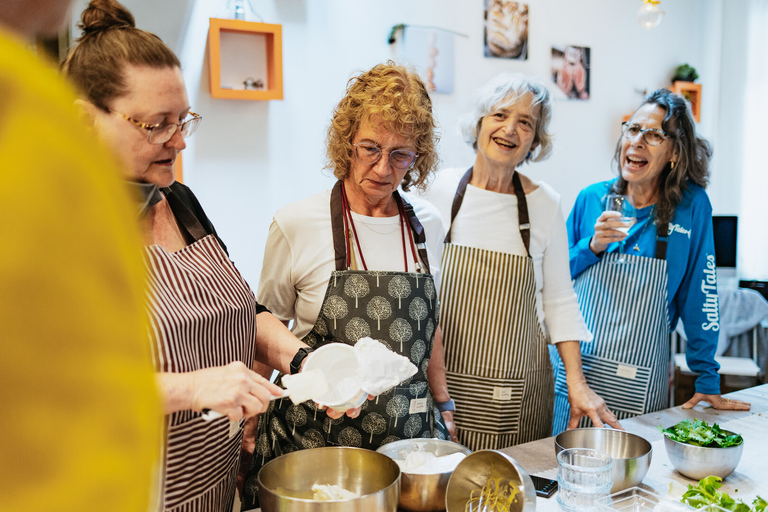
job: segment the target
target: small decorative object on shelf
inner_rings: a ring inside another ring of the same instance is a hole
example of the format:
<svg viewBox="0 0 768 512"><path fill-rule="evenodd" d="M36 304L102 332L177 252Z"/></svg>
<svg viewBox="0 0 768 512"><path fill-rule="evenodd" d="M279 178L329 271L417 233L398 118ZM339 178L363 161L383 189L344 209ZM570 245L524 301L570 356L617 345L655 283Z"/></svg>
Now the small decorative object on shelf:
<svg viewBox="0 0 768 512"><path fill-rule="evenodd" d="M251 22L234 19L211 18L209 32L210 92L213 98L256 100L272 100L283 99L282 54L282 25Z"/></svg>
<svg viewBox="0 0 768 512"><path fill-rule="evenodd" d="M674 81L671 90L676 93L683 95L690 104L692 113L694 118L697 123L700 122L701 106L701 100L702 88L701 84L685 81Z"/></svg>

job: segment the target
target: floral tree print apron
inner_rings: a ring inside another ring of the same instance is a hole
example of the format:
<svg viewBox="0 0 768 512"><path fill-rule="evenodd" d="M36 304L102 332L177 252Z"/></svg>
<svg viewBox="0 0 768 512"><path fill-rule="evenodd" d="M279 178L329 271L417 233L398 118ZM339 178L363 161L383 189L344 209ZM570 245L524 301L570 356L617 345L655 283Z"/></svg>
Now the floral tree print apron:
<svg viewBox="0 0 768 512"><path fill-rule="evenodd" d="M193 213L169 190L166 198L181 228L195 242L181 250L170 253L157 244L145 248L145 262L148 272L149 289L147 296L152 344L152 354L156 370L160 372L189 372L212 366L221 366L231 363L234 357L250 367L254 357L254 340L256 336L256 300L251 290L222 249L214 235L208 235ZM231 422L225 417L206 422L198 411L185 410L166 415L164 419L163 482L163 510L177 512L216 511L229 512L233 505L244 421Z"/></svg>
<svg viewBox="0 0 768 512"><path fill-rule="evenodd" d="M430 268L425 247L425 233L411 206L394 192L399 206L405 258L410 254L417 272L383 271L367 271L362 250L360 259L363 270L354 270L351 244L357 241L352 216L346 201L342 182L337 182L331 193L331 209L336 267L330 278L320 314L313 329L303 340L314 349L334 341L353 345L362 337L373 337L395 352L409 358L418 369L416 374L373 401L366 401L359 417L333 419L317 409L312 400L296 405L285 399L273 401L259 422L257 444L244 494L247 501L250 493L257 494L254 470L273 458L292 451L327 446L348 446L375 449L386 443L407 438L449 438L447 430L433 400L427 381L427 369L431 355L433 339L438 320L438 305L433 277L421 270ZM419 263L414 238L423 264Z"/></svg>
<svg viewBox="0 0 768 512"><path fill-rule="evenodd" d="M441 292L442 322L449 392L456 403L455 421L460 442L471 449L498 449L550 436L553 405L553 374L548 355L546 338L539 324L535 300L535 281L533 261L530 255L530 227L526 197L517 171L513 176L521 234L528 256L522 256L468 247L450 242L452 227L474 169L470 168L459 183L452 207L451 225L446 236L442 264L443 284Z"/></svg>
<svg viewBox="0 0 768 512"><path fill-rule="evenodd" d="M627 263L616 263L617 253L604 254L600 261L583 271L573 282L585 322L595 338L591 343L581 343L583 371L588 384L605 402L619 420L668 408L670 351L667 289L666 236L657 236L656 258L624 254ZM555 419L553 429L555 435L566 429L570 416L564 367L556 352L550 351L556 374ZM580 420L579 427L592 426L591 420L585 417ZM668 228L666 224L658 229L658 233L667 233Z"/></svg>

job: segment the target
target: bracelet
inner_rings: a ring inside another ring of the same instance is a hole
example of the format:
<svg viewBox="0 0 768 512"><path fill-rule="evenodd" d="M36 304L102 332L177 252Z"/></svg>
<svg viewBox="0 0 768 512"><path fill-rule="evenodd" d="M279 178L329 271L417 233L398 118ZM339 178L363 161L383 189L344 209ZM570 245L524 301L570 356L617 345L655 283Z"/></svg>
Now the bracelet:
<svg viewBox="0 0 768 512"><path fill-rule="evenodd" d="M290 364L290 373L293 375L299 372L301 364L304 360L313 350L312 348L307 348L303 347L298 350L296 354L293 358Z"/></svg>
<svg viewBox="0 0 768 512"><path fill-rule="evenodd" d="M439 412L454 411L455 411L455 403L453 399L449 399L448 401L440 402L435 402L435 404Z"/></svg>

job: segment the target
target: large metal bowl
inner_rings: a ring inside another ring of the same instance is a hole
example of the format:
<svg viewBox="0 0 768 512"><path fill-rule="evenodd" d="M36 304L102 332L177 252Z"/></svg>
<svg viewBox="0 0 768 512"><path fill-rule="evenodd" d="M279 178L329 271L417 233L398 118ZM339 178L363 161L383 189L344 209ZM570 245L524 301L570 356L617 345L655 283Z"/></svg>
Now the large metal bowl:
<svg viewBox="0 0 768 512"><path fill-rule="evenodd" d="M401 476L399 505L402 509L414 512L431 512L445 510L445 498L447 486L452 471L433 474L421 474L402 472ZM408 454L414 451L419 451L431 453L438 457L459 452L469 456L472 451L460 444L445 440L433 439L406 439L386 444L375 450L393 459L403 460Z"/></svg>
<svg viewBox="0 0 768 512"><path fill-rule="evenodd" d="M534 512L536 505L536 495L533 483L529 475L514 459L503 453L495 450L479 450L469 455L459 463L450 478L447 487L445 504L448 512L464 512L472 492L482 489L490 478L501 478L515 485L521 491L509 512Z"/></svg>
<svg viewBox="0 0 768 512"><path fill-rule="evenodd" d="M399 496L400 470L397 464L389 457L371 450L347 447L325 447L298 451L283 455L265 464L258 474L259 498L262 512L396 512ZM338 485L361 496L355 499L340 501L313 501L313 484L328 485Z"/></svg>
<svg viewBox="0 0 768 512"><path fill-rule="evenodd" d="M599 450L611 456L614 460L612 472L613 485L611 491L613 493L635 486L639 486L646 475L652 459L652 448L650 443L645 439L635 434L620 430L592 427L594 428L583 428L564 431L555 438L555 454L566 448L586 448Z"/></svg>
<svg viewBox="0 0 768 512"><path fill-rule="evenodd" d="M733 472L739 463L744 447L744 441L740 445L724 448L706 448L676 441L664 436L666 452L670 461L677 471L688 478L699 480L707 476L712 475L725 478ZM733 435L733 432L722 430L729 435Z"/></svg>

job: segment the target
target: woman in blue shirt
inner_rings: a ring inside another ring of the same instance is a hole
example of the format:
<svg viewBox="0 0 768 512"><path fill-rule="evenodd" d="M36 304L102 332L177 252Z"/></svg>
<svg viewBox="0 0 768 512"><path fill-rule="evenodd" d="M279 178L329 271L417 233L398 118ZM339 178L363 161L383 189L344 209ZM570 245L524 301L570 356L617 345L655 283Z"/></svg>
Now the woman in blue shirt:
<svg viewBox="0 0 768 512"><path fill-rule="evenodd" d="M749 410L750 404L721 397L717 363L714 359L719 331L719 317L712 223L712 208L705 190L709 176L710 144L696 133L691 113L682 97L661 88L649 96L623 127L614 158L618 164L619 177L611 181L594 184L581 191L567 222L570 250L570 266L581 308L595 341L582 345L584 372L589 385L603 398L617 417L622 419L668 407L669 359L669 330L682 317L688 341L686 355L689 367L698 374L695 395L682 407L690 408L702 400L719 409ZM636 222L630 226L628 235L617 229L628 225L618 220L619 212L604 212L603 201L607 192L626 195L636 210ZM568 417L567 396L557 384L555 431L564 427ZM626 262L617 262L619 245L623 239ZM557 382L564 381L564 374L559 363Z"/></svg>

